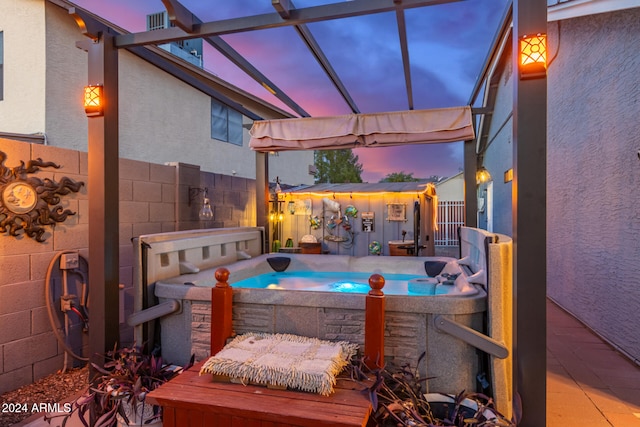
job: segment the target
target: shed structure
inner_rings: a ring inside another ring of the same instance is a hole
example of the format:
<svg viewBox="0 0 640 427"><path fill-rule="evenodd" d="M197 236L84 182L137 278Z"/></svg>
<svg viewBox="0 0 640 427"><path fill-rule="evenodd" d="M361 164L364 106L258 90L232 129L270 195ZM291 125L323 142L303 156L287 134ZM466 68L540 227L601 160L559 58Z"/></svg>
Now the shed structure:
<svg viewBox="0 0 640 427"><path fill-rule="evenodd" d="M396 183L366 183L320 184L296 188L272 195L270 203L270 217L273 233L268 239L273 242L280 241L280 251L293 251L312 236L318 241L317 249L323 253L357 256L378 255L410 255L431 256L435 253L434 236L436 225L437 198L434 184L429 182L400 182ZM293 245L293 249L288 248L286 244Z"/></svg>

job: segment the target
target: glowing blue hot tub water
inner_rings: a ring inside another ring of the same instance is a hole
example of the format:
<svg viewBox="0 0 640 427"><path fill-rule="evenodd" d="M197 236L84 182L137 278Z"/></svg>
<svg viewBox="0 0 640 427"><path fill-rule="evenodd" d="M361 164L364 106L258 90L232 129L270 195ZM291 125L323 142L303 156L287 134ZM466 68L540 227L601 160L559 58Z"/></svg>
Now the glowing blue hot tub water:
<svg viewBox="0 0 640 427"><path fill-rule="evenodd" d="M349 272L294 271L289 272L274 272L259 275L232 283L233 288L294 290L307 291L326 291L342 293L354 293L367 294L371 288L368 283L371 273ZM406 274L384 274L385 284L383 291L386 295L422 296L435 295L436 279L418 275Z"/></svg>

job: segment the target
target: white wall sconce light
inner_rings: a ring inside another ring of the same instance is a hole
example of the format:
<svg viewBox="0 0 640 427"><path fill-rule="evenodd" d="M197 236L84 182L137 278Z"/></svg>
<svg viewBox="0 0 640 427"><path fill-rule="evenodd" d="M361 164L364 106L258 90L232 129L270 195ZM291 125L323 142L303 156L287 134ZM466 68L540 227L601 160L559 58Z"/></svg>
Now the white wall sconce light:
<svg viewBox="0 0 640 427"><path fill-rule="evenodd" d="M210 201L208 197L208 187L201 188L197 187L189 187L189 201L188 205L191 206L192 202L197 198L199 194L203 194L203 203L201 208L199 211L199 219L203 221L208 221L212 220L214 216Z"/></svg>

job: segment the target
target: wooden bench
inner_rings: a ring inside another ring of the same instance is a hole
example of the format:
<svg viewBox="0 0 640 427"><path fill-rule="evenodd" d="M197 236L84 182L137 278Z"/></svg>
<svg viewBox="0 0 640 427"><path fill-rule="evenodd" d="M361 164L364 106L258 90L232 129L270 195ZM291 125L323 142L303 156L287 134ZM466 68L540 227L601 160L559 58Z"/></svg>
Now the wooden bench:
<svg viewBox="0 0 640 427"><path fill-rule="evenodd" d="M335 392L328 396L290 390L278 390L261 386L245 385L212 381L212 375L199 375L200 368L204 362L200 362L193 367L149 394L147 398L148 402L163 406L163 427L170 427L287 427L292 426L304 427L327 426L345 427L352 426L366 426L371 410L371 405L367 397L361 393L363 386L348 379L339 379L335 388Z"/></svg>
<svg viewBox="0 0 640 427"><path fill-rule="evenodd" d="M363 385L346 378L339 378L334 392L329 396L297 391L272 389L266 387L213 381L211 375L198 375L204 360L174 379L148 394L147 399L150 403L163 406L163 427L197 427L202 426L237 427L265 427L366 426L372 409L368 396L362 392ZM384 360L384 313L385 303L383 291L384 278L376 274L369 279L371 290L366 298L364 358L369 367L381 365ZM221 267L215 273L217 284L212 290L212 311L211 354L215 354L223 348L228 338L232 336L231 314L232 310L232 290L228 283L229 271Z"/></svg>

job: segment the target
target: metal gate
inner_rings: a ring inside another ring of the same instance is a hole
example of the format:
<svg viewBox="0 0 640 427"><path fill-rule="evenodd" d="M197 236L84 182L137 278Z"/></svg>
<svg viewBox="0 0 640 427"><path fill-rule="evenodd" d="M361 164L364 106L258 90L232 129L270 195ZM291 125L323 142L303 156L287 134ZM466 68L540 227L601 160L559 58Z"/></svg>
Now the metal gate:
<svg viewBox="0 0 640 427"><path fill-rule="evenodd" d="M464 225L464 201L438 201L438 214L437 221L438 229L435 233L435 245L440 246L459 246L457 231L459 227Z"/></svg>

